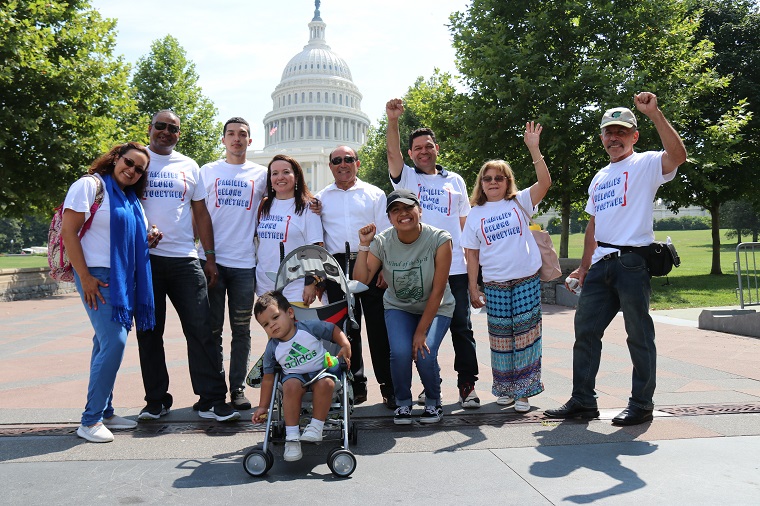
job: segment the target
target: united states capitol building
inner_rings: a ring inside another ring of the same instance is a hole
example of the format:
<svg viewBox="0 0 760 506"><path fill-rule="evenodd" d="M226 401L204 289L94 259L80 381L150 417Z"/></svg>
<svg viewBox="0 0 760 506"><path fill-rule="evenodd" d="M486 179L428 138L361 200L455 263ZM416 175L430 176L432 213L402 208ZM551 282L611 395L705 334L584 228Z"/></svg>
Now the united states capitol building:
<svg viewBox="0 0 760 506"><path fill-rule="evenodd" d="M346 145L357 151L366 142L370 119L361 109L362 95L352 79L351 72L345 60L332 51L325 38L326 24L320 17L319 6L320 2L316 0L314 16L308 25L309 35L308 44L285 65L280 82L272 94L272 110L266 114L263 121L265 128L265 147L261 150L247 152L247 158L266 166L275 154L286 154L295 158L303 167L307 184L312 191L316 192L334 180L328 166L329 151L340 145Z"/></svg>

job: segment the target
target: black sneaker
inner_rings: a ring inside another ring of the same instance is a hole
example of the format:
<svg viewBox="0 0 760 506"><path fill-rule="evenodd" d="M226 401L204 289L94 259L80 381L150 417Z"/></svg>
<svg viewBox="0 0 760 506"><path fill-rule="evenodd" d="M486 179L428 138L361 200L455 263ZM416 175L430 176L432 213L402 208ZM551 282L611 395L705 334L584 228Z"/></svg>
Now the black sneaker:
<svg viewBox="0 0 760 506"><path fill-rule="evenodd" d="M366 389L354 389L354 405L359 405L367 401L368 395Z"/></svg>
<svg viewBox="0 0 760 506"><path fill-rule="evenodd" d="M235 409L242 410L250 410L252 406L249 400L244 395L243 389L231 391L230 395L231 399L231 402Z"/></svg>
<svg viewBox="0 0 760 506"><path fill-rule="evenodd" d="M138 420L155 420L159 418L168 414L170 410L169 407L164 406L162 403L148 403L138 415Z"/></svg>
<svg viewBox="0 0 760 506"><path fill-rule="evenodd" d="M393 394L383 395L383 403L388 409L393 410L397 409L398 407L395 396Z"/></svg>
<svg viewBox="0 0 760 506"><path fill-rule="evenodd" d="M214 419L221 422L238 420L240 417L240 413L232 408L228 403L220 403L211 407L207 410L199 410L198 415L202 418Z"/></svg>
<svg viewBox="0 0 760 506"><path fill-rule="evenodd" d="M394 417L394 424L401 425L407 425L412 423L412 416L411 407L407 406L400 406L395 410Z"/></svg>
<svg viewBox="0 0 760 506"><path fill-rule="evenodd" d="M441 421L443 416L443 411L441 406L426 406L424 411L420 417L420 423L428 424L437 423Z"/></svg>

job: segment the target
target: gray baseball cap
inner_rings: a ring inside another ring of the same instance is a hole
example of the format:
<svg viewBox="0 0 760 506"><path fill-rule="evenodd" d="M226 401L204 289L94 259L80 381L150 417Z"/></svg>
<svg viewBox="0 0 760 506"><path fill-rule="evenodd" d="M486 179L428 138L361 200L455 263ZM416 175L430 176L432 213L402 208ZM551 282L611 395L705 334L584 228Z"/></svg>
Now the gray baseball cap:
<svg viewBox="0 0 760 506"><path fill-rule="evenodd" d="M600 127L602 128L613 125L620 125L629 128L637 128L637 121L635 116L630 109L622 107L616 107L618 108L613 108L606 111L601 121Z"/></svg>

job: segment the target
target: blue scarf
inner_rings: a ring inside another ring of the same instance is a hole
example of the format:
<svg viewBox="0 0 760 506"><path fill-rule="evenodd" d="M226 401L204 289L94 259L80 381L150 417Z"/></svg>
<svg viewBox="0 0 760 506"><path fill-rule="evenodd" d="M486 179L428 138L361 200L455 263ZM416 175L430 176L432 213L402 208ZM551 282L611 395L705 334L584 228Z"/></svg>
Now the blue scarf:
<svg viewBox="0 0 760 506"><path fill-rule="evenodd" d="M112 311L112 321L119 323L129 331L134 317L138 330L152 329L155 325L155 312L149 250L147 240L147 233L141 205L134 191L128 189L126 194L122 191L110 175L104 175L104 179L110 200L110 287Z"/></svg>

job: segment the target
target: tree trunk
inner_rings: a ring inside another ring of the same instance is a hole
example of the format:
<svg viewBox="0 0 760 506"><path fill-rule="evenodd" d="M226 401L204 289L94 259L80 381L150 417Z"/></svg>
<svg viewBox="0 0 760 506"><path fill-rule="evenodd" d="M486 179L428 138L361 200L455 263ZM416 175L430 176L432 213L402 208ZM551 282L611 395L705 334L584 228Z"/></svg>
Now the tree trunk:
<svg viewBox="0 0 760 506"><path fill-rule="evenodd" d="M712 275L722 275L720 260L720 230L719 226L720 208L720 203L712 203L710 207L711 219L712 249L712 265L710 273Z"/></svg>
<svg viewBox="0 0 760 506"><path fill-rule="evenodd" d="M570 199L568 195L563 195L561 202L561 235L559 257L562 258L568 258L569 242L569 232L570 210Z"/></svg>

